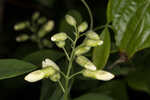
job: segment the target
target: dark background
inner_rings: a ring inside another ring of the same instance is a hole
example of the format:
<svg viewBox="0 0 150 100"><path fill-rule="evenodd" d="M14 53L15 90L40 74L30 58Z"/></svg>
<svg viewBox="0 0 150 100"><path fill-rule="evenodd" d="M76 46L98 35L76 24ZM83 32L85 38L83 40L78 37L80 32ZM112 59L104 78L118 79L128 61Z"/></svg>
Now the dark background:
<svg viewBox="0 0 150 100"><path fill-rule="evenodd" d="M16 58L20 56L18 52L21 46L26 46L31 45L31 49L33 45L34 51L38 48L34 47L34 44L29 44L28 42L24 43L17 43L15 39L16 37L19 33L15 31L14 30L13 28L14 24L20 21L26 20L30 18L33 13L33 12L38 11L44 16L48 17L47 18L55 20L56 24L56 32L57 30L57 25L61 19L66 13L69 9L75 9L79 11L88 22L89 18L86 10L82 3L78 0L51 0L54 2L50 3L46 1L48 0L0 0L0 58ZM10 79L2 80L0 82L0 100L39 100L41 82L33 83L28 83L23 80L24 76L20 76L20 77ZM91 8L94 16L94 20L95 26L99 25L104 25L106 21L106 14L105 14L107 6L107 0L87 0L89 5ZM144 92L142 92L136 91L128 87L128 91L129 99L132 100L140 99L145 100L150 100L145 98L150 98L148 94ZM24 52L26 53L26 49L30 49L24 47ZM25 54L21 54L24 55L26 55ZM43 1L42 3L40 2Z"/></svg>

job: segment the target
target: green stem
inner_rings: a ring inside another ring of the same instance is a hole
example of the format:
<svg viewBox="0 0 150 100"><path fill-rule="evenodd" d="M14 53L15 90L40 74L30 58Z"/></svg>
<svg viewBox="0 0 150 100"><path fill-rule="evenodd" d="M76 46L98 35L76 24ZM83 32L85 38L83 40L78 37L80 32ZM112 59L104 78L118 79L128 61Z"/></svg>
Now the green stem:
<svg viewBox="0 0 150 100"><path fill-rule="evenodd" d="M68 92L69 88L69 84L70 78L69 79L71 71L73 62L75 57L74 53L75 53L76 44L79 37L79 33L76 26L75 25L76 37L73 43L73 46L70 58L67 72L66 76L65 85L65 89L64 100L68 100L69 90Z"/></svg>
<svg viewBox="0 0 150 100"><path fill-rule="evenodd" d="M69 62L70 58L69 55L66 50L64 46L62 49L63 49L66 56Z"/></svg>
<svg viewBox="0 0 150 100"><path fill-rule="evenodd" d="M71 79L76 76L80 74L82 74L83 71L84 70L80 71L70 76L69 79Z"/></svg>
<svg viewBox="0 0 150 100"><path fill-rule="evenodd" d="M106 27L108 27L112 29L112 26L110 25L106 25L108 24L100 26L99 26L95 28L94 27L94 31L97 31L102 29Z"/></svg>
<svg viewBox="0 0 150 100"><path fill-rule="evenodd" d="M90 30L94 29L93 28L93 16L90 8L86 2L85 0L81 0L84 5L88 11L91 23L90 24Z"/></svg>
<svg viewBox="0 0 150 100"><path fill-rule="evenodd" d="M60 80L59 79L58 83L60 86L63 92L64 94L65 92L65 90Z"/></svg>

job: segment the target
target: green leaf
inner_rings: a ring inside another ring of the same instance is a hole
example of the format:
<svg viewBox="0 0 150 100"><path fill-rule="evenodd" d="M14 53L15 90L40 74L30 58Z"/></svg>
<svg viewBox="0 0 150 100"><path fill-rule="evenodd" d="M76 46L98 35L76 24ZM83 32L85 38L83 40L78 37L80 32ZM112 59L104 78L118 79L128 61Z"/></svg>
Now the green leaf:
<svg viewBox="0 0 150 100"><path fill-rule="evenodd" d="M72 100L114 100L108 96L107 96L103 94L93 93L90 93L86 94Z"/></svg>
<svg viewBox="0 0 150 100"><path fill-rule="evenodd" d="M97 88L93 91L92 92L98 93L102 93L106 95L107 95L115 100L128 100L128 97L125 83L122 81L118 81L114 80L116 81L111 81L104 84Z"/></svg>
<svg viewBox="0 0 150 100"><path fill-rule="evenodd" d="M150 85L150 80L149 75L150 77L150 71L149 73L150 68L144 67L142 65L142 70L141 68L129 74L126 79L128 83L128 84L131 88L139 91L143 91L149 93L150 95L150 88L149 83Z"/></svg>
<svg viewBox="0 0 150 100"><path fill-rule="evenodd" d="M115 33L116 45L119 47L120 51L121 52L126 53L129 58L131 58L137 51L150 47L150 26L150 1L148 0L110 0L108 4L107 14L107 18L108 22L112 21L112 23Z"/></svg>
<svg viewBox="0 0 150 100"><path fill-rule="evenodd" d="M25 57L24 60L27 61L32 62L32 63L37 65L41 65L41 63L45 58L49 58L55 61L59 59L64 56L64 54L56 50L48 49L50 50L41 50L30 54Z"/></svg>
<svg viewBox="0 0 150 100"><path fill-rule="evenodd" d="M38 67L34 65L27 62L21 61L22 60L12 59L4 59L0 60L0 80L4 79L11 78L24 74L33 70L37 69Z"/></svg>
<svg viewBox="0 0 150 100"><path fill-rule="evenodd" d="M98 69L100 69L104 68L105 64L106 65L108 58L110 54L110 52L111 42L108 28L105 28L100 36L100 38L104 41L103 45L102 45L98 47L94 48L93 53L93 61L95 65L96 65Z"/></svg>
<svg viewBox="0 0 150 100"><path fill-rule="evenodd" d="M63 93L59 86L55 89L55 90L50 98L50 99L47 100L61 100L62 96L63 98Z"/></svg>

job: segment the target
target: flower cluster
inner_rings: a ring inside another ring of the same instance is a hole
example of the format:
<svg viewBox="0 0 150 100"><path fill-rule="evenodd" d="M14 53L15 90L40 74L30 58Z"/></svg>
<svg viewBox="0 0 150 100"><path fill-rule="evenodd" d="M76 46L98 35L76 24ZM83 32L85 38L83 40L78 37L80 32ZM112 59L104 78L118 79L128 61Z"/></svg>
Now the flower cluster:
<svg viewBox="0 0 150 100"><path fill-rule="evenodd" d="M26 81L31 82L35 82L40 80L44 78L50 78L52 81L57 82L61 77L59 72L60 70L57 64L51 60L47 58L48 59L45 59L42 63L42 69L34 71L28 74L25 78Z"/></svg>
<svg viewBox="0 0 150 100"><path fill-rule="evenodd" d="M74 17L70 16L71 15L66 15L66 21L67 23L75 28L77 33L75 33L77 39L81 37L80 36L84 35L86 36L82 43L78 46L76 47L74 40L70 41L73 42L74 46L71 56L74 56L73 60L74 59L75 59L77 64L78 64L84 68L82 72L83 76L105 81L110 80L115 76L111 73L97 68L89 59L82 55L86 53L93 47L99 46L103 44L103 41L102 41L97 33L91 30L85 32L88 28L88 24L85 22L84 22L79 25L77 25L77 23ZM40 70L35 71L30 73L30 74L25 77L25 81L26 80L30 82L35 82L44 78L50 78L52 81L57 82L60 78L60 72L61 72L57 64L51 60L49 59L44 59L46 60L42 62L42 67L44 67ZM62 32L54 34L51 38L51 40L56 43L56 45L60 48L65 48L66 40L66 39L70 39L70 38L66 33ZM73 59L67 54L68 59L70 62L70 58ZM46 27L48 28L44 28L48 30L51 28ZM51 24L50 22L49 24Z"/></svg>
<svg viewBox="0 0 150 100"><path fill-rule="evenodd" d="M86 29L87 31L88 25L86 22L84 22L80 24L77 29L78 32L86 35L86 37L81 45L78 46L75 50L75 54L77 57L76 56L76 61L80 66L84 67L83 73L82 71L83 76L93 78L99 80L107 81L113 79L114 77L115 76L111 73L103 70L97 70L96 66L87 58L83 56L82 55L88 52L91 48L92 47L94 47L99 46L103 44L103 41L102 41L97 33L91 30L88 31L84 33L81 32L84 32ZM76 22L74 18L72 16L68 15L67 14L66 19L68 23L69 24L73 26L76 26Z"/></svg>
<svg viewBox="0 0 150 100"><path fill-rule="evenodd" d="M19 42L24 42L28 40L30 40L37 43L38 45L40 41L42 45L46 47L50 47L51 44L49 40L45 38L44 37L50 32L51 32L54 27L54 21L52 20L47 20L47 18L45 17L40 17L40 13L39 12L35 12L32 16L31 21L26 21L20 22L15 25L14 24L14 29L17 31L21 31L25 29L26 29L32 32L32 34L28 34L24 33L16 37L16 41Z"/></svg>

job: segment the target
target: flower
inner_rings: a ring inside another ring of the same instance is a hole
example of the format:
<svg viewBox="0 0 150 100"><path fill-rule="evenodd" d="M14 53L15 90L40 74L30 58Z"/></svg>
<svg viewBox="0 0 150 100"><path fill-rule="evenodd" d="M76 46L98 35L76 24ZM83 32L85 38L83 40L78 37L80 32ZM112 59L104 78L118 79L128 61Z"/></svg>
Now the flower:
<svg viewBox="0 0 150 100"><path fill-rule="evenodd" d="M91 30L89 31L88 31L86 35L87 37L88 38L94 40L100 40L100 39L99 35L95 32Z"/></svg>
<svg viewBox="0 0 150 100"><path fill-rule="evenodd" d="M44 78L45 74L43 71L39 70L29 73L26 77L25 75L25 80L29 82L35 82L40 80Z"/></svg>
<svg viewBox="0 0 150 100"><path fill-rule="evenodd" d="M78 46L75 50L75 55L81 55L88 52L91 48L91 47L86 46L81 44L81 45Z"/></svg>
<svg viewBox="0 0 150 100"><path fill-rule="evenodd" d="M59 80L60 78L61 77L59 72L60 70L57 64L51 60L47 58L43 61L42 62L42 69L34 71L30 73L26 76L25 75L25 80L29 82L35 82L40 80L44 78L49 78L53 81L55 82Z"/></svg>
<svg viewBox="0 0 150 100"><path fill-rule="evenodd" d="M51 67L50 66L57 70L58 72L60 70L57 64L50 59L48 58L47 58L43 61L42 62L42 66L43 68L47 67Z"/></svg>
<svg viewBox="0 0 150 100"><path fill-rule="evenodd" d="M83 56L79 56L76 58L76 62L81 66L89 70L95 71L96 70L96 66L89 60L85 57Z"/></svg>
<svg viewBox="0 0 150 100"><path fill-rule="evenodd" d="M76 21L74 17L69 15L66 15L65 18L68 24L72 26L76 26Z"/></svg>
<svg viewBox="0 0 150 100"><path fill-rule="evenodd" d="M88 27L88 26L87 22L85 22L81 23L78 27L78 31L80 32L84 32Z"/></svg>
<svg viewBox="0 0 150 100"><path fill-rule="evenodd" d="M103 44L103 41L101 40L95 40L89 39L85 39L85 41L83 42L86 46L93 47L99 46Z"/></svg>
<svg viewBox="0 0 150 100"><path fill-rule="evenodd" d="M111 73L103 70L99 70L93 71L85 69L82 74L84 75L82 76L93 78L99 80L107 81L113 79L115 76Z"/></svg>
<svg viewBox="0 0 150 100"><path fill-rule="evenodd" d="M51 39L52 41L57 42L66 40L68 36L67 35L66 33L62 32L60 33L58 33L52 36Z"/></svg>

